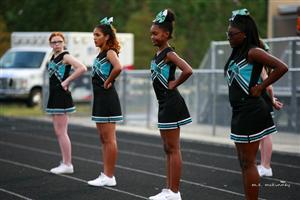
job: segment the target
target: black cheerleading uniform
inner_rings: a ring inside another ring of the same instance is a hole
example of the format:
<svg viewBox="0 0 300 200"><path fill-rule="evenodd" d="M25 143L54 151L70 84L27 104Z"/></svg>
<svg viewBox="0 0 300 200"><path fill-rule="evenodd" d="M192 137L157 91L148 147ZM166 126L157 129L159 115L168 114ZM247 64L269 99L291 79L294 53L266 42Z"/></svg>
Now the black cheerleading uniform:
<svg viewBox="0 0 300 200"><path fill-rule="evenodd" d="M226 72L226 78L228 83L229 89L229 97L230 103L232 107L232 111L231 132L230 137L234 142L239 143L248 143L257 141L272 133L276 133L277 131L270 113L270 103L266 101L267 97L266 91L263 91L262 95L258 97L251 96L250 92L250 88L261 82L261 78L262 64L256 63L249 63L246 57L240 58L234 58L231 60L229 62L228 68Z"/></svg>
<svg viewBox="0 0 300 200"><path fill-rule="evenodd" d="M48 69L49 77L49 97L46 109L47 114L61 114L75 112L75 107L72 99L71 92L67 90L68 91L64 90L61 84L70 74L71 66L63 63L63 56L70 53L70 52L64 51L54 58L54 54L51 58L47 68Z"/></svg>
<svg viewBox="0 0 300 200"><path fill-rule="evenodd" d="M175 80L175 76L176 66L173 62L165 62L166 54L173 51L173 49L169 47L160 52L157 56L156 54L151 62L151 75L153 83L153 87L158 101L159 106L158 115L158 127L160 130L173 129L179 128L181 126L192 122L192 118L191 118L187 107L183 98L177 89L172 90L168 89L168 84L170 80Z"/></svg>
<svg viewBox="0 0 300 200"><path fill-rule="evenodd" d="M122 115L120 103L118 95L113 83L111 87L106 90L103 85L105 81L109 76L113 68L112 64L111 64L107 58L107 51L104 51L99 53L99 54L94 61L92 68L92 80L94 99L93 103L92 116L92 121L95 121L97 123L108 123L113 122L111 123L123 121L123 117Z"/></svg>

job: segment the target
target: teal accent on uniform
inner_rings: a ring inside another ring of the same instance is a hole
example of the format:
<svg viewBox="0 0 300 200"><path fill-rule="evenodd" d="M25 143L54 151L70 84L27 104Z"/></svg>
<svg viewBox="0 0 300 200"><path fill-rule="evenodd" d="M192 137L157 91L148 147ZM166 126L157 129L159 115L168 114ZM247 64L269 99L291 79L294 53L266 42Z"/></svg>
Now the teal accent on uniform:
<svg viewBox="0 0 300 200"><path fill-rule="evenodd" d="M46 108L46 112L49 114L58 114L71 113L76 111L76 107L73 107L64 109L56 108Z"/></svg>
<svg viewBox="0 0 300 200"><path fill-rule="evenodd" d="M238 143L246 143L253 142L257 141L270 134L276 133L277 131L275 126L273 126L266 129L259 133L252 134L248 136L246 135L238 135L231 133L230 135L230 139Z"/></svg>
<svg viewBox="0 0 300 200"><path fill-rule="evenodd" d="M229 20L229 21L233 21L236 16L238 15L242 16L246 16L250 15L250 12L245 8L243 9L241 9L232 11L232 15L230 19Z"/></svg>
<svg viewBox="0 0 300 200"><path fill-rule="evenodd" d="M113 21L113 17L107 18L109 17L106 17L104 18L100 21L101 26L102 25L111 25Z"/></svg>
<svg viewBox="0 0 300 200"><path fill-rule="evenodd" d="M92 76L94 76L96 72L105 82L109 76L111 72L112 68L112 64L110 63L106 57L100 60L97 57L94 61L94 63L92 67Z"/></svg>
<svg viewBox="0 0 300 200"><path fill-rule="evenodd" d="M63 78L65 73L66 68L66 64L62 63L62 61L61 61L57 63L53 62L55 61L50 61L48 65L49 78L50 77L53 75L55 75L56 76L58 80L62 81Z"/></svg>
<svg viewBox="0 0 300 200"><path fill-rule="evenodd" d="M66 64L62 64L59 66L58 73L61 78L62 80L66 69L66 67L65 69Z"/></svg>
<svg viewBox="0 0 300 200"><path fill-rule="evenodd" d="M236 63L232 60L231 62L230 60L228 71L227 69L227 74L226 78L229 86L231 86L233 80L235 79L246 94L249 94L249 90L250 90L249 86L252 73L253 69L253 64L247 63L246 59L244 59L238 63Z"/></svg>
<svg viewBox="0 0 300 200"><path fill-rule="evenodd" d="M253 68L253 64L245 64L245 65L240 67L240 74L243 79L247 81L246 82L248 83L249 86L250 81Z"/></svg>
<svg viewBox="0 0 300 200"><path fill-rule="evenodd" d="M191 123L192 123L192 118L188 118L188 119L182 121L178 123L179 125L180 126L185 125Z"/></svg>
<svg viewBox="0 0 300 200"><path fill-rule="evenodd" d="M161 11L157 14L155 20L154 18L153 22L161 23L165 21L168 11L166 9L162 11Z"/></svg>
<svg viewBox="0 0 300 200"><path fill-rule="evenodd" d="M151 62L151 69L152 73L151 76L153 81L156 77L167 89L168 87L169 78L170 72L170 65L167 64L163 62L163 61L158 64L157 65L153 59Z"/></svg>
<svg viewBox="0 0 300 200"><path fill-rule="evenodd" d="M158 128L163 130L164 129L175 129L181 126L188 124L192 122L192 118L191 117L177 122L163 123L158 123Z"/></svg>
<svg viewBox="0 0 300 200"><path fill-rule="evenodd" d="M93 116L92 115L91 120L99 123L103 123L118 122L122 122L123 120L123 116L117 116L101 117Z"/></svg>

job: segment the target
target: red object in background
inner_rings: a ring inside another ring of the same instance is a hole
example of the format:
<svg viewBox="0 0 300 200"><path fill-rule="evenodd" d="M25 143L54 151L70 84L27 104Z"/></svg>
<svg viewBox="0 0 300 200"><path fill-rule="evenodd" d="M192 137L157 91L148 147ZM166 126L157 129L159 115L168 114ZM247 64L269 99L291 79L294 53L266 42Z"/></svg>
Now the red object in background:
<svg viewBox="0 0 300 200"><path fill-rule="evenodd" d="M300 35L300 5L297 10L297 16L298 14L297 19L297 34Z"/></svg>
<svg viewBox="0 0 300 200"><path fill-rule="evenodd" d="M134 66L132 65L126 65L128 66L123 66L123 70L134 70Z"/></svg>

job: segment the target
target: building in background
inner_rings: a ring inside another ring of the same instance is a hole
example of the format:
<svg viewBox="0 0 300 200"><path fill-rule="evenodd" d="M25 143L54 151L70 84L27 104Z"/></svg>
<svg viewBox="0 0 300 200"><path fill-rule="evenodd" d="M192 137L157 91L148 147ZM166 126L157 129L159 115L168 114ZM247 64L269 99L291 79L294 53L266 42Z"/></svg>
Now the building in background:
<svg viewBox="0 0 300 200"><path fill-rule="evenodd" d="M277 37L296 36L297 34L297 21L298 13L297 15L298 7L300 7L300 0L269 0L268 9L268 38Z"/></svg>

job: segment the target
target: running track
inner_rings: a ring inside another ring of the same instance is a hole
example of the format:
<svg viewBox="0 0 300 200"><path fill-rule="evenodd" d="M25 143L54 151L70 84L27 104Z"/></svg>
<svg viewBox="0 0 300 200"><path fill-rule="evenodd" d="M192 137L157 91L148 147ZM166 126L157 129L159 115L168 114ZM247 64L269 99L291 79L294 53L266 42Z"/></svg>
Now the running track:
<svg viewBox="0 0 300 200"><path fill-rule="evenodd" d="M160 138L156 135L151 136L142 134L135 134L127 132L118 132L119 157L116 170L117 186L112 188L107 187L101 188L88 186L86 181L97 177L102 168L99 140L95 128L74 125L70 125L69 130L73 151L73 164L76 172L71 175L51 175L48 170L58 164L61 159L57 142L54 136L52 124L48 122L42 121L0 117L1 132L0 137L0 199L7 200L17 199L56 200L66 199L71 200L140 200L157 193L163 188L165 180L165 168L164 155ZM181 191L183 200L244 200L240 169L237 161L235 149L231 147L194 141L182 140L183 170L181 184ZM283 200L300 200L300 156L295 154L279 153L273 153L272 163L274 175L272 178L262 178L260 188L260 199Z"/></svg>

